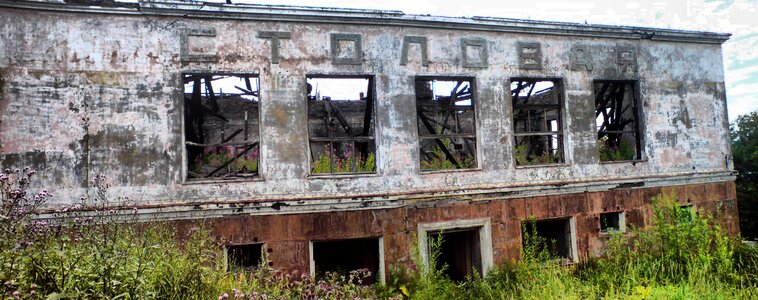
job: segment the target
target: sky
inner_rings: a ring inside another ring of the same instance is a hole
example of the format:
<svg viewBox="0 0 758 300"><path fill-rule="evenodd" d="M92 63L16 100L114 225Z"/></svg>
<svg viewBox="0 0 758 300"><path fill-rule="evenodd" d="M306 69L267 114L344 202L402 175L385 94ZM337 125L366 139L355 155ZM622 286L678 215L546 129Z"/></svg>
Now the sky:
<svg viewBox="0 0 758 300"><path fill-rule="evenodd" d="M370 9L398 10L408 14L425 14L461 17L482 16L581 23L638 26L731 33L732 37L723 46L723 52L727 98L730 121L734 121L738 115L746 114L758 110L758 0L673 0L667 1L657 0L617 1L610 0L600 1L539 1L449 0L363 0L359 1L339 0L232 0L233 3L248 3ZM225 2L225 0L206 0L206 2Z"/></svg>

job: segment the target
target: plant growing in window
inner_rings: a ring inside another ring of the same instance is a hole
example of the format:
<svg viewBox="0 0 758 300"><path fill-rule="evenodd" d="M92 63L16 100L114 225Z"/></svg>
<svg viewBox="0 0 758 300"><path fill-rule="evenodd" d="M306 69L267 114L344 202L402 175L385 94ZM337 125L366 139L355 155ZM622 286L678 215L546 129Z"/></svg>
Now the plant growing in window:
<svg viewBox="0 0 758 300"><path fill-rule="evenodd" d="M421 169L425 171L452 169L476 168L476 129L472 80L468 78L444 77L442 78L416 78L415 85L418 128L419 132L420 160Z"/></svg>
<svg viewBox="0 0 758 300"><path fill-rule="evenodd" d="M515 144L514 155L517 165L557 164L563 162L562 90L559 80L554 79L513 78L510 84L513 109L513 123Z"/></svg>
<svg viewBox="0 0 758 300"><path fill-rule="evenodd" d="M594 85L595 101L595 114L598 137L597 141L600 161L620 161L641 159L641 146L639 128L639 117L636 86L633 81L595 81Z"/></svg>
<svg viewBox="0 0 758 300"><path fill-rule="evenodd" d="M376 159L374 137L374 105L373 76L308 76L307 81L308 125L310 146L311 166L311 174L318 174L374 173L376 169Z"/></svg>

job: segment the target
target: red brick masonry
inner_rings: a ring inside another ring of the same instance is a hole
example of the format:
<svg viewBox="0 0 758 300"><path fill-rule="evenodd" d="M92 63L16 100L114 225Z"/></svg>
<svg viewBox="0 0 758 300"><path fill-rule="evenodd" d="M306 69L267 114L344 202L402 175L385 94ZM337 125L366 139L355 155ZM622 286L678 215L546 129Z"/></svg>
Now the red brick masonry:
<svg viewBox="0 0 758 300"><path fill-rule="evenodd" d="M664 193L676 193L679 203L694 205L697 209L713 216L730 235L736 236L739 232L735 185L734 181L666 187L622 189L599 192L588 192L549 196L540 196L499 200L467 201L439 204L410 205L402 208L256 216L247 215L226 217L211 220L214 233L230 244L263 243L273 266L281 269L307 272L309 268L309 241L375 237L384 237L385 268L399 264L411 265L412 247L416 240L417 224L455 220L489 218L492 225L493 256L495 265L518 258L521 245L521 222L531 216L541 219L574 217L576 224L577 247L579 258L585 258L602 246L599 219L599 214L604 212L625 211L627 225L642 226L650 223L652 197ZM197 221L182 221L180 228L186 229Z"/></svg>

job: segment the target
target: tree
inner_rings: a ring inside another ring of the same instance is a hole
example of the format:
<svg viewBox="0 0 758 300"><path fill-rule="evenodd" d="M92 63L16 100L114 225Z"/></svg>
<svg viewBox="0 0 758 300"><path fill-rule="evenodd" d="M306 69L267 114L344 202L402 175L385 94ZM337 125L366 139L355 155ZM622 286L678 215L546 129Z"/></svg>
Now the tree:
<svg viewBox="0 0 758 300"><path fill-rule="evenodd" d="M758 239L758 205L758 111L739 116L735 122L731 124L730 128L732 141L732 149L735 169L739 172L736 182L737 184L737 196L739 205L740 229L743 237L753 239Z"/></svg>

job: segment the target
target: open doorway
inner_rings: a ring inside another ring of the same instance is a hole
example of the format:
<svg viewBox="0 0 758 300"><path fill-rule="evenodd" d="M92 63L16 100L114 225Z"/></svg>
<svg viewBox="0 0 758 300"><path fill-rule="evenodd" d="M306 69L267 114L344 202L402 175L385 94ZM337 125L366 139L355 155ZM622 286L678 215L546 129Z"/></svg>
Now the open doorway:
<svg viewBox="0 0 758 300"><path fill-rule="evenodd" d="M436 253L435 262L437 270L444 270L444 273L451 279L455 281L462 281L469 277L473 277L475 274L482 275L482 268L479 232L479 228L470 228L457 230L432 232L428 233L428 237L432 246L431 253Z"/></svg>
<svg viewBox="0 0 758 300"><path fill-rule="evenodd" d="M477 273L482 276L486 276L493 263L491 228L491 223L489 218L473 219L454 220L431 223L418 223L418 234L419 252L423 267L427 272L430 265L432 254L437 253L434 267L439 268L447 264L446 274L452 279L459 281Z"/></svg>

